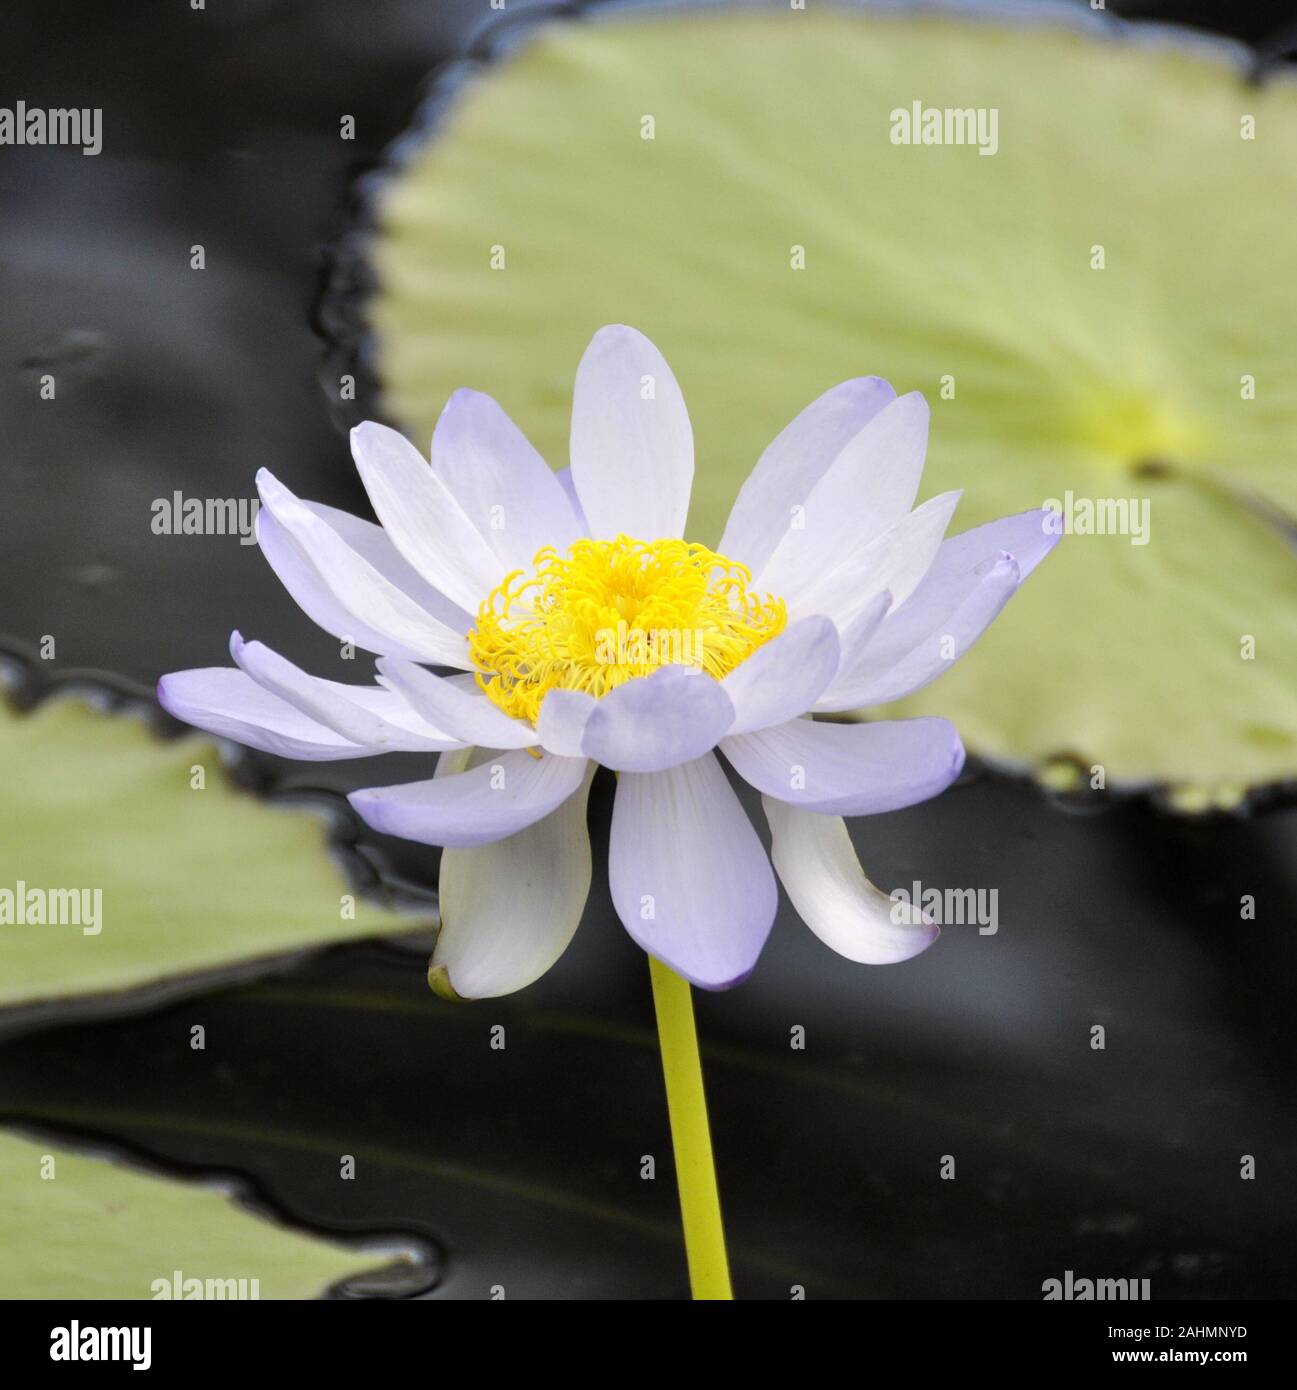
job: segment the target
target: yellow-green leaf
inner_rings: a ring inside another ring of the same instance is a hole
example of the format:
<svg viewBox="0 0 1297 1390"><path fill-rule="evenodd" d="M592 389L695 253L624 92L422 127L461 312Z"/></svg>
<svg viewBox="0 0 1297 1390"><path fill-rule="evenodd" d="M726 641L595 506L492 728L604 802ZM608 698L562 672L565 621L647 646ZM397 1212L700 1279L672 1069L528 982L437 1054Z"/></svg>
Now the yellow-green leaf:
<svg viewBox="0 0 1297 1390"><path fill-rule="evenodd" d="M196 1183L161 1179L45 1143L0 1131L0 1229L4 1230L5 1258L0 1263L0 1299L151 1299L161 1296L198 1296L198 1286L183 1281L202 1280L204 1297L317 1298L336 1283L383 1261L273 1223L241 1210L226 1193Z"/></svg>
<svg viewBox="0 0 1297 1390"><path fill-rule="evenodd" d="M75 699L58 698L19 714L0 700L0 766L4 775L0 808L0 1006L119 990L320 944L411 928L411 920L358 898L327 848L328 830L320 815L268 804L230 785L212 742L196 738L163 743L137 718L106 713Z"/></svg>

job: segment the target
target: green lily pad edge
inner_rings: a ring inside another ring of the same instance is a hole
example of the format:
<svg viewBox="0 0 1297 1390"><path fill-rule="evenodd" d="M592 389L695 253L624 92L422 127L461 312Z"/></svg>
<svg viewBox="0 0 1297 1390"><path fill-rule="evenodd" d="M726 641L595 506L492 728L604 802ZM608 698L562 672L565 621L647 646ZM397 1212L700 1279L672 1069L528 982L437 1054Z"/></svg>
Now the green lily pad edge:
<svg viewBox="0 0 1297 1390"><path fill-rule="evenodd" d="M409 912L374 901L349 880L340 810L267 800L235 785L217 745L207 736L188 735L166 741L149 725L157 710L142 702L113 710L91 688L55 686L27 710L0 695L0 764L5 770L5 796L0 806L0 1028L9 1031L47 1020L132 1011L264 973L310 949L372 937L396 937L430 930L436 911Z"/></svg>
<svg viewBox="0 0 1297 1390"><path fill-rule="evenodd" d="M0 1298L11 1300L311 1299L323 1297L384 1262L413 1264L412 1254L386 1243L380 1251L333 1242L252 1213L230 1192L202 1182L161 1177L40 1137L0 1129L0 1224L5 1232L5 1259L0 1264Z"/></svg>

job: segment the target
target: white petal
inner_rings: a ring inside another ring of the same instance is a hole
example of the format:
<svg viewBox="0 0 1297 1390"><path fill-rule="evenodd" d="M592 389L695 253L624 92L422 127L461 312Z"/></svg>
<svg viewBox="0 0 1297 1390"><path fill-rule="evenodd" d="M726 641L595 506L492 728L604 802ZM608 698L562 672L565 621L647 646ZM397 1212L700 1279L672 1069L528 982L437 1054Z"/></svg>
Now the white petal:
<svg viewBox="0 0 1297 1390"><path fill-rule="evenodd" d="M816 615L794 624L757 650L720 682L735 708L735 718L727 733L735 735L786 722L808 711L833 680L839 663L839 636L831 620Z"/></svg>
<svg viewBox="0 0 1297 1390"><path fill-rule="evenodd" d="M517 568L529 568L537 552L549 544L562 551L581 533L572 507L557 476L496 401L480 392L460 389L451 396L437 423L432 442L431 466L497 558L501 574Z"/></svg>
<svg viewBox="0 0 1297 1390"><path fill-rule="evenodd" d="M449 491L415 447L398 432L374 422L366 422L351 430L352 455L376 514L396 548L427 581L470 614L475 614L480 604L503 576L503 567Z"/></svg>
<svg viewBox="0 0 1297 1390"><path fill-rule="evenodd" d="M392 692L355 687L314 677L258 641L245 642L237 631L231 635L230 652L237 665L259 685L348 740L374 752L399 751L442 751L466 742L419 718Z"/></svg>
<svg viewBox="0 0 1297 1390"><path fill-rule="evenodd" d="M611 539L622 533L651 540L682 537L689 503L694 464L692 432L682 394L664 358L647 338L629 327L614 325L598 331L579 364L574 391L571 437L571 469L577 493L594 538Z"/></svg>
<svg viewBox="0 0 1297 1390"><path fill-rule="evenodd" d="M382 653L397 652L425 661L466 669L471 666L465 636L437 619L360 554L326 522L263 468L256 476L263 509L258 518L263 548L282 579L291 565L307 601L288 582L288 586L310 616L335 635ZM260 529L268 517L274 524L267 532ZM355 618L354 628L343 625L349 616ZM284 552L291 547L291 563Z"/></svg>
<svg viewBox="0 0 1297 1390"><path fill-rule="evenodd" d="M712 753L658 774L623 774L618 781L610 836L609 874L614 906L631 936L640 946L695 984L708 989L728 988L752 971L771 927L777 904L777 891L767 854Z"/></svg>
<svg viewBox="0 0 1297 1390"><path fill-rule="evenodd" d="M470 615L427 582L402 556L381 526L345 511L312 501L304 501L304 505L334 530L345 542L397 588L414 599L419 606L457 633L466 633L474 623Z"/></svg>
<svg viewBox="0 0 1297 1390"><path fill-rule="evenodd" d="M719 552L748 566L754 574L759 573L812 494L813 489L850 443L879 411L896 398L892 387L879 377L865 377L846 381L824 393L790 422L765 451L743 485L729 517Z"/></svg>
<svg viewBox="0 0 1297 1390"><path fill-rule="evenodd" d="M465 688L454 680L440 677L413 663L383 658L377 664L382 677L426 720L448 730L457 742L502 749L517 749L535 745L540 740L530 725L508 716L475 687Z"/></svg>
<svg viewBox="0 0 1297 1390"><path fill-rule="evenodd" d="M842 818L806 811L770 797L762 797L772 836L772 861L796 912L815 934L831 948L852 961L867 964L889 964L908 960L933 944L940 929L913 904L894 901L866 879Z"/></svg>
<svg viewBox="0 0 1297 1390"><path fill-rule="evenodd" d="M849 629L885 589L890 592L893 607L901 605L917 587L932 564L961 494L955 490L930 499L864 546L824 554L817 563L808 552L800 557L801 568L795 573L786 569L782 547L760 582L760 588L782 595L787 601L790 619L821 612L833 619L840 632ZM774 565L781 566L772 580L767 577Z"/></svg>
<svg viewBox="0 0 1297 1390"><path fill-rule="evenodd" d="M808 576L842 564L865 545L907 515L917 494L926 450L929 412L922 395L912 392L885 405L844 446L823 475L800 501L803 509L796 525L787 528L759 577L758 587L788 596Z"/></svg>
<svg viewBox="0 0 1297 1390"><path fill-rule="evenodd" d="M580 922L591 882L591 853L586 821L587 796L595 765L588 764L582 786L553 812L512 836L478 847L443 851L438 881L441 922L428 976L437 991L468 999L495 997L519 990L546 973L566 948Z"/></svg>

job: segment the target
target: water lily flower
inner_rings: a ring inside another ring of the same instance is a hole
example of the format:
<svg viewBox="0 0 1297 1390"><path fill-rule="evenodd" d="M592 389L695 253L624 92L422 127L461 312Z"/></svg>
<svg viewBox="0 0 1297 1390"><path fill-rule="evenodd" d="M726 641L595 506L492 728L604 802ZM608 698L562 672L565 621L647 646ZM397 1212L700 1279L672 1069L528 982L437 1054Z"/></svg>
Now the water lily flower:
<svg viewBox="0 0 1297 1390"><path fill-rule="evenodd" d="M170 713L209 732L291 758L338 759L399 750L442 754L430 779L355 791L349 801L374 830L442 847L441 926L430 977L443 993L480 999L523 988L556 962L577 928L592 877L585 800L597 764L618 772L608 866L615 909L633 938L651 955L700 987L726 989L752 972L777 912L776 872L798 914L822 941L856 963L898 963L928 947L939 926L876 889L859 864L842 817L893 811L938 794L959 775L965 754L954 726L940 718L843 723L813 717L887 703L922 687L964 654L1057 539L1038 509L945 537L959 494L948 491L915 507L929 428L926 402L871 376L843 382L814 401L771 442L741 490L717 550L683 539L694 467L693 435L682 394L661 353L639 332L616 325L598 331L578 366L573 402L569 469L555 474L495 401L473 390L456 391L439 419L429 461L397 431L369 422L352 431L352 453L381 526L299 498L262 469L257 540L281 581L310 618L333 635L378 655L376 684L366 687L315 678L259 642L232 636L234 666L168 674L158 696ZM716 753L760 793L773 844L769 858Z"/></svg>

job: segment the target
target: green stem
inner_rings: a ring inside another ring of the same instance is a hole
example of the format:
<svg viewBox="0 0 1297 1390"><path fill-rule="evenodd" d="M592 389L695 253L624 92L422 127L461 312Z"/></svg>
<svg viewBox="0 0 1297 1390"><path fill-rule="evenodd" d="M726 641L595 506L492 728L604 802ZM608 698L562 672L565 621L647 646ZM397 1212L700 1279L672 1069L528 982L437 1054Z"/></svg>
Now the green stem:
<svg viewBox="0 0 1297 1390"><path fill-rule="evenodd" d="M732 1300L732 1293L689 982L652 956L649 962L677 1174L682 1221L693 1300Z"/></svg>

